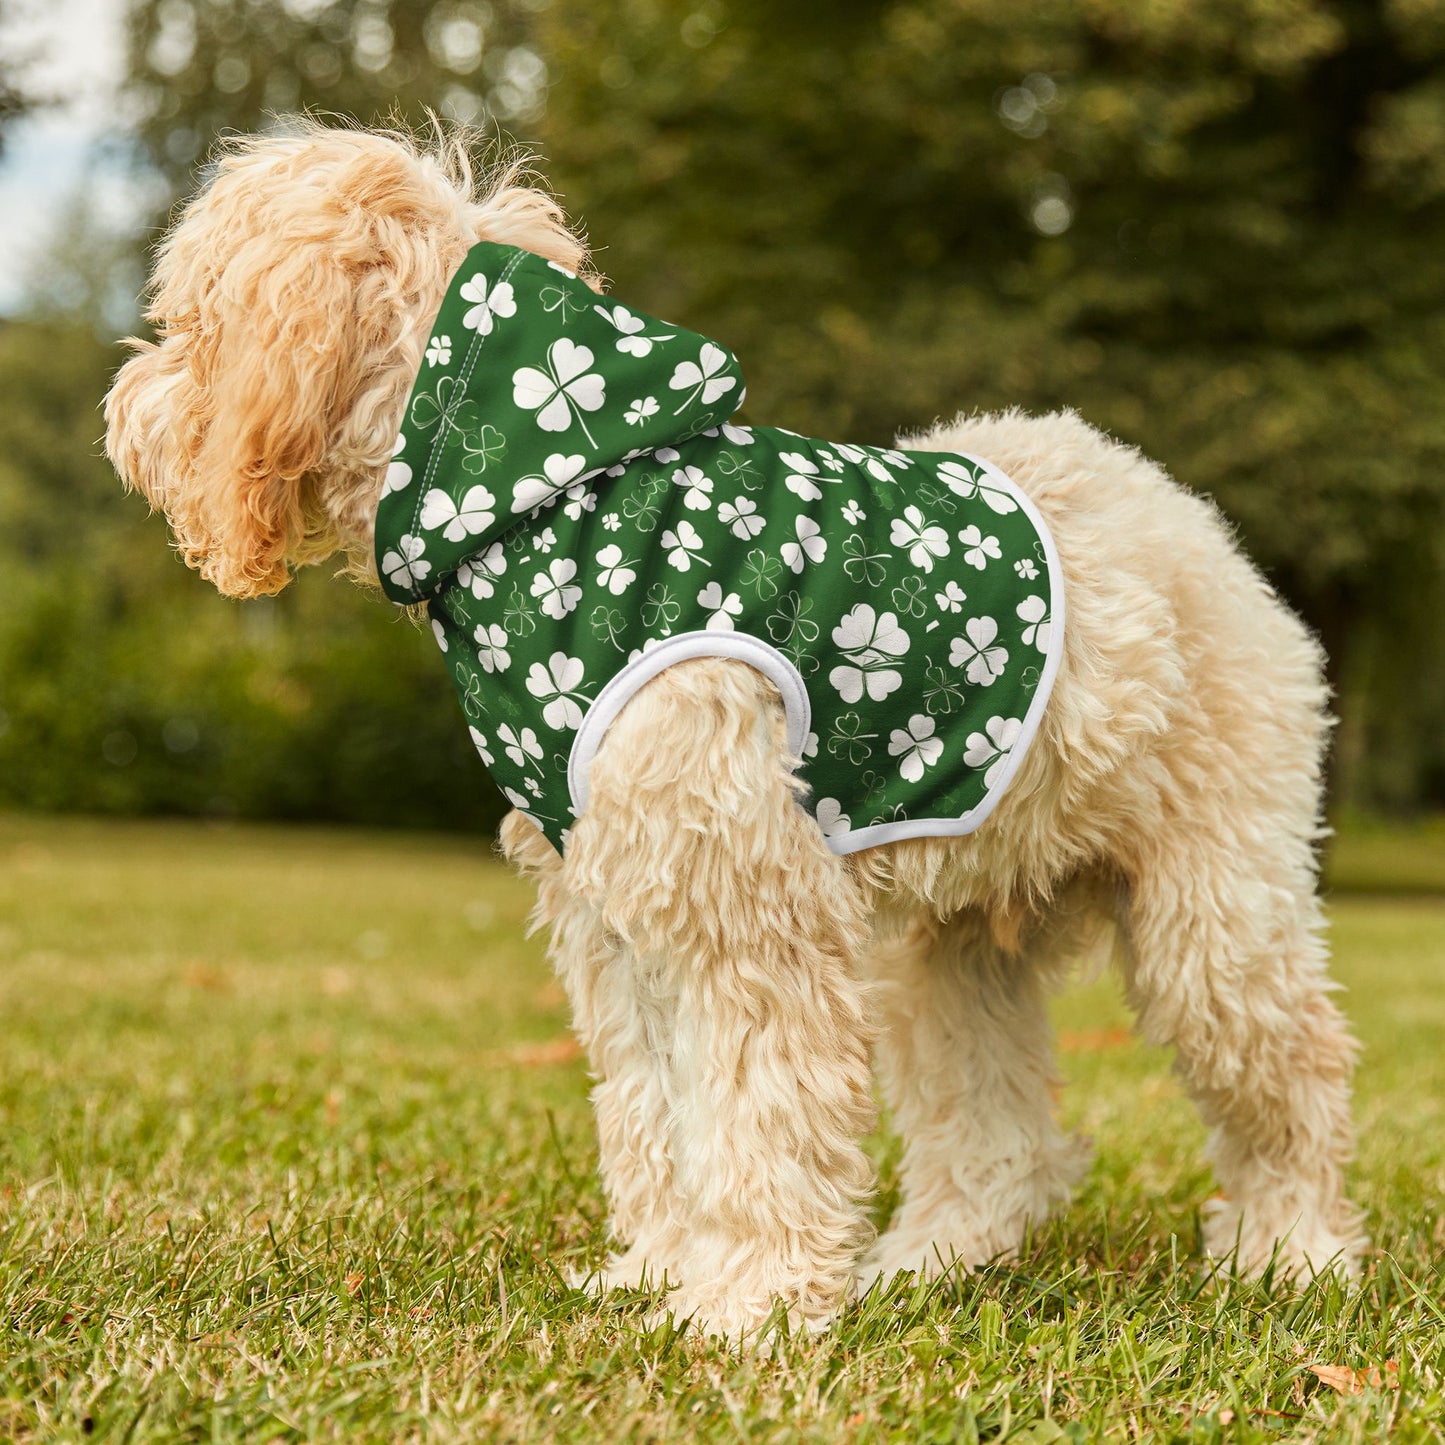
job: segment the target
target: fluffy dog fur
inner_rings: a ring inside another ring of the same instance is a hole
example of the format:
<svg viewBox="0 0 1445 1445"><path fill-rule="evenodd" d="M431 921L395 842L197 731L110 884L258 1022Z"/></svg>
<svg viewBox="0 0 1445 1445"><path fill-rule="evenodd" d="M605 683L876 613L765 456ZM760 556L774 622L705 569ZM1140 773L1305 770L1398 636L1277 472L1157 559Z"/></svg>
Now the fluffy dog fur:
<svg viewBox="0 0 1445 1445"><path fill-rule="evenodd" d="M1038 737L994 815L971 837L903 841L839 859L799 806L777 695L761 675L735 660L676 664L640 691L610 732L564 862L518 812L503 825L504 852L538 881L539 909L594 1075L602 1170L618 1252L595 1277L600 1286L666 1279L675 1316L734 1339L757 1331L780 1299L798 1324L822 1327L861 1280L1009 1256L1028 1226L1067 1198L1086 1156L1054 1123L1047 992L1112 919L1126 984L1145 1038L1176 1049L1178 1071L1212 1130L1211 1156L1225 1197L1207 1218L1206 1245L1247 1271L1353 1269L1364 1241L1341 1184L1351 1145L1349 1083L1354 1047L1331 998L1315 883L1326 700L1317 645L1237 550L1215 509L1071 414L960 416L899 445L986 455L1031 496L1057 540L1070 615L1063 663ZM159 340L136 343L107 400L108 451L122 477L167 514L185 560L232 597L279 591L295 567L341 553L355 577L374 580L371 525L404 405L447 280L476 239L514 243L577 270L587 255L553 201L511 171L479 187L456 141L426 151L402 137L307 126L292 134L233 142L158 251L150 312ZM876 1122L869 1058L876 1051L888 1106L905 1139L901 1208L876 1241L864 1212L873 1178L860 1142Z"/></svg>

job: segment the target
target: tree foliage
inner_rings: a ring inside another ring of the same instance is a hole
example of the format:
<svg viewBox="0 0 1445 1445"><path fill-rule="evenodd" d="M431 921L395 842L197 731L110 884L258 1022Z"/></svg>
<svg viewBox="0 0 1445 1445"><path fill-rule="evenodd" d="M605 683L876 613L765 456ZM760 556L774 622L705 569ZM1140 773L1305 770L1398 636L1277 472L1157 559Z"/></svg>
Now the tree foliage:
<svg viewBox="0 0 1445 1445"><path fill-rule="evenodd" d="M1445 662L1432 620L1445 600L1445 6L1439 0L140 0L133 10L128 102L143 163L180 196L216 135L298 107L424 124L426 111L490 125L541 147L549 174L622 296L646 309L712 333L738 351L750 381L750 409L804 432L878 442L962 409L1072 406L1214 496L1283 592L1325 636L1343 714L1338 794L1347 802L1445 802ZM325 757L324 728L344 752L367 710L381 705L368 676L408 679L388 714L400 734L462 733L441 693L443 670L368 601L308 584L264 615L204 597L154 538L134 551L159 554L153 573L128 553L135 503L121 504L94 459L33 459L33 476L94 530L94 612L56 612L35 637L94 627L119 594L129 650L111 657L112 678L173 646L160 632L141 646L147 608L204 619L209 644L184 685L215 677L212 734L254 727L279 759L286 730ZM7 492L32 461L0 469L1 546L41 558L58 514ZM56 387L102 388L61 343L11 337ZM352 782L334 780L330 805L297 782L259 807L350 816ZM311 705L269 729L246 711L304 678ZM401 745L385 755L389 777L426 773L426 763ZM246 668L291 680L251 689Z"/></svg>
<svg viewBox="0 0 1445 1445"><path fill-rule="evenodd" d="M1324 635L1350 710L1374 704L1382 727L1421 696L1416 679L1442 667L1432 622L1408 604L1439 592L1445 512L1445 13L1438 5L1384 0L1035 0L899 0L887 5L707 1L688 13L660 0L625 0L602 11L579 0L545 12L540 43L553 81L544 127L555 181L587 218L605 266L625 296L723 335L742 355L759 408L799 429L875 440L963 408L1069 406L1161 459L1186 483L1215 497L1284 591ZM1357 778L1373 722L1355 715L1343 751L1350 790L1378 793L1381 779ZM1373 666L1386 613L1395 618L1390 666Z"/></svg>

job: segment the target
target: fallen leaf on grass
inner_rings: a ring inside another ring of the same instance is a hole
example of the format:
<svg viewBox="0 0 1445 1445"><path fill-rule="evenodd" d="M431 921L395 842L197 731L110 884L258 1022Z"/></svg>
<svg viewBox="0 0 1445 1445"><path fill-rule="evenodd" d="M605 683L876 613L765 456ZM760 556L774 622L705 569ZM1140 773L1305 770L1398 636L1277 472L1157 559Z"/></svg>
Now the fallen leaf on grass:
<svg viewBox="0 0 1445 1445"><path fill-rule="evenodd" d="M354 1272L346 1275L344 1283L347 1294L353 1297L358 1293L365 1279L364 1273Z"/></svg>
<svg viewBox="0 0 1445 1445"><path fill-rule="evenodd" d="M1058 1035L1057 1043L1060 1050L1068 1052L1095 1051L1105 1051L1126 1047L1134 1042L1134 1036L1127 1028L1114 1027L1105 1030L1086 1032L1063 1032Z"/></svg>
<svg viewBox="0 0 1445 1445"><path fill-rule="evenodd" d="M498 1062L525 1067L541 1067L569 1063L583 1056L581 1046L572 1035L564 1035L546 1042L517 1045L503 1053Z"/></svg>
<svg viewBox="0 0 1445 1445"><path fill-rule="evenodd" d="M189 987L201 990L217 992L225 992L230 990L230 981L223 971L202 961L192 961L186 965L182 973L182 981Z"/></svg>
<svg viewBox="0 0 1445 1445"><path fill-rule="evenodd" d="M1399 1389L1398 1362L1392 1360L1385 1363L1383 1373L1379 1368L1358 1369L1342 1366L1315 1364L1308 1366L1312 1373L1325 1385L1343 1395L1359 1395L1369 1388Z"/></svg>

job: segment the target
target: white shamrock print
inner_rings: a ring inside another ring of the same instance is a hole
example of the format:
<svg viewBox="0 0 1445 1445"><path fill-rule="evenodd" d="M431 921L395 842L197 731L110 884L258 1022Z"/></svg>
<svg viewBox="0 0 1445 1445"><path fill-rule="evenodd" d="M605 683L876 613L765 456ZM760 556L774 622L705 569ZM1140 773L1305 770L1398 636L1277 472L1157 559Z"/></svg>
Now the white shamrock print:
<svg viewBox="0 0 1445 1445"><path fill-rule="evenodd" d="M946 584L943 591L935 594L935 600L940 610L957 614L961 609L967 595L955 580L950 579Z"/></svg>
<svg viewBox="0 0 1445 1445"><path fill-rule="evenodd" d="M625 559L621 547L615 544L609 544L596 554L596 561L602 569L597 579L599 584L607 589L614 596L621 595L638 575L632 564L633 559Z"/></svg>
<svg viewBox="0 0 1445 1445"><path fill-rule="evenodd" d="M546 371L531 367L520 368L513 375L513 400L516 407L537 412L537 424L543 431L560 432L568 430L575 415L589 443L595 448L596 443L586 425L583 413L599 411L605 400L605 381L601 374L588 372L595 358L591 350L562 336L548 346Z"/></svg>
<svg viewBox="0 0 1445 1445"><path fill-rule="evenodd" d="M894 518L891 525L890 540L894 547L906 549L911 563L925 572L931 572L934 558L948 556L950 549L947 533L943 528L928 521L917 506L905 507L903 518Z"/></svg>
<svg viewBox="0 0 1445 1445"><path fill-rule="evenodd" d="M698 594L697 603L711 614L705 625L708 630L730 631L734 629L733 618L741 615L743 607L739 593L724 593L720 583L714 580L709 582Z"/></svg>
<svg viewBox="0 0 1445 1445"><path fill-rule="evenodd" d="M581 455L552 454L545 459L543 466L544 477L532 476L522 477L515 485L511 511L515 514L534 510L577 482L586 469L586 458Z"/></svg>
<svg viewBox="0 0 1445 1445"><path fill-rule="evenodd" d="M384 481L382 495L386 496L404 489L411 482L413 474L412 469L408 464L396 459L407 444L404 434L399 434L394 444L392 454L393 460L389 463Z"/></svg>
<svg viewBox="0 0 1445 1445"><path fill-rule="evenodd" d="M539 534L535 536L534 541L538 552L542 554L549 554L556 543L557 539L554 531L551 527L547 527Z"/></svg>
<svg viewBox="0 0 1445 1445"><path fill-rule="evenodd" d="M458 579L462 585L469 588L473 596L479 600L490 598L494 592L494 584L508 568L503 545L500 541L494 543L484 551L465 560L458 568Z"/></svg>
<svg viewBox="0 0 1445 1445"><path fill-rule="evenodd" d="M383 571L394 585L402 588L415 589L431 572L431 563L424 559L425 543L423 539L405 533L399 538L398 549L388 551L383 555L381 565Z"/></svg>
<svg viewBox="0 0 1445 1445"><path fill-rule="evenodd" d="M429 342L425 355L425 362L430 365L448 365L451 357L451 339L449 335L432 336Z"/></svg>
<svg viewBox="0 0 1445 1445"><path fill-rule="evenodd" d="M619 530L621 526L621 518L617 512L609 512L602 517L602 525L606 530L613 531Z"/></svg>
<svg viewBox="0 0 1445 1445"><path fill-rule="evenodd" d="M938 475L954 493L966 499L980 498L998 515L1007 515L1017 510L1017 503L1006 489L989 480L987 473L981 471L977 479L964 464L947 461L939 464Z"/></svg>
<svg viewBox="0 0 1445 1445"><path fill-rule="evenodd" d="M647 419L658 412L659 406L655 397L649 396L639 399L635 399L624 413L624 421L630 425L639 425ZM629 456L628 460L634 459Z"/></svg>
<svg viewBox="0 0 1445 1445"><path fill-rule="evenodd" d="M785 543L780 550L781 560L795 573L801 573L808 562L816 563L822 560L827 551L827 542L820 534L820 525L810 517L800 516L795 519L796 541Z"/></svg>
<svg viewBox="0 0 1445 1445"><path fill-rule="evenodd" d="M1003 672L1009 656L1007 649L1000 645L995 645L998 634L997 624L993 618L985 616L971 619L965 624L966 639L953 638L948 660L953 667L964 667L967 680L975 685L990 686Z"/></svg>
<svg viewBox="0 0 1445 1445"><path fill-rule="evenodd" d="M856 703L866 693L873 701L880 701L902 685L902 674L891 665L893 660L909 652L910 640L891 611L878 614L869 604L856 604L832 631L832 639L847 659L847 663L834 668L829 675L829 681L846 703Z"/></svg>
<svg viewBox="0 0 1445 1445"><path fill-rule="evenodd" d="M979 570L984 570L989 559L998 560L1001 556L1000 546L997 536L984 536L976 525L972 524L958 533L958 540L965 548L964 559L967 564Z"/></svg>
<svg viewBox="0 0 1445 1445"><path fill-rule="evenodd" d="M1023 643L1035 645L1040 652L1048 652L1051 635L1051 620L1047 603L1041 596L1031 595L1016 607L1017 616L1027 624L1022 635Z"/></svg>
<svg viewBox="0 0 1445 1445"><path fill-rule="evenodd" d="M573 521L579 520L584 513L589 513L595 510L597 503L596 493L587 488L585 484L579 483L567 489L567 503L563 510L566 516Z"/></svg>
<svg viewBox="0 0 1445 1445"><path fill-rule="evenodd" d="M724 422L720 428L720 433L727 440L736 445L751 445L755 438L751 428Z"/></svg>
<svg viewBox="0 0 1445 1445"><path fill-rule="evenodd" d="M484 764L488 767L494 766L494 760L486 736L475 727L468 724L468 730L476 750Z"/></svg>
<svg viewBox="0 0 1445 1445"><path fill-rule="evenodd" d="M640 358L648 355L654 343L673 339L671 334L647 337L640 334L645 328L645 322L619 303L609 308L601 305L595 306L594 310L623 334L616 344L617 350Z"/></svg>
<svg viewBox="0 0 1445 1445"><path fill-rule="evenodd" d="M498 624L481 624L475 629L474 638L478 646L478 661L483 670L489 674L495 672L500 673L506 671L510 664L510 654L507 648L508 637L504 629Z"/></svg>
<svg viewBox="0 0 1445 1445"><path fill-rule="evenodd" d="M1007 763L1007 759L1022 730L1020 719L993 716L986 722L986 733L970 733L966 741L965 762L975 768L989 764L985 777L985 787L991 788Z"/></svg>
<svg viewBox="0 0 1445 1445"><path fill-rule="evenodd" d="M815 817L825 837L832 837L845 835L851 831L851 818L844 813L838 800L830 797L825 797L818 800L815 810Z"/></svg>
<svg viewBox="0 0 1445 1445"><path fill-rule="evenodd" d="M896 728L891 731L888 751L891 756L900 757L899 773L905 781L916 782L921 779L926 769L936 763L943 750L943 740L935 736L936 724L933 717L925 714L915 714L909 718L906 730Z"/></svg>
<svg viewBox="0 0 1445 1445"><path fill-rule="evenodd" d="M427 530L442 529L442 535L448 541L459 542L470 536L480 535L495 519L494 511L495 497L485 486L478 485L470 488L463 497L460 505L446 492L438 488L431 489L425 496L420 516L420 525Z"/></svg>
<svg viewBox="0 0 1445 1445"><path fill-rule="evenodd" d="M501 790L514 807L524 811L529 811L531 807L531 800L524 794L518 792L510 787L504 785Z"/></svg>
<svg viewBox="0 0 1445 1445"><path fill-rule="evenodd" d="M866 513L855 499L851 499L842 509L842 517L852 526L857 526L859 522L866 520Z"/></svg>
<svg viewBox="0 0 1445 1445"><path fill-rule="evenodd" d="M1025 580L1035 580L1039 574L1039 570L1033 561L1028 558L1021 558L1013 564L1015 571L1019 577Z"/></svg>
<svg viewBox="0 0 1445 1445"><path fill-rule="evenodd" d="M803 501L815 501L822 497L822 492L817 480L820 475L820 469L812 460L800 453L792 452L782 452L779 459L790 470L785 479L785 486ZM822 480L833 482L838 479L829 477Z"/></svg>
<svg viewBox="0 0 1445 1445"><path fill-rule="evenodd" d="M487 278L478 271L461 287L459 293L461 299L474 304L463 316L463 326L485 338L493 330L495 317L509 318L515 315L516 308L512 285L507 281L498 282L489 292Z"/></svg>
<svg viewBox="0 0 1445 1445"><path fill-rule="evenodd" d="M574 609L581 599L583 588L573 582L578 570L575 560L563 557L550 562L546 572L535 574L531 586L531 596L541 599L541 609L547 615L559 621Z"/></svg>
<svg viewBox="0 0 1445 1445"><path fill-rule="evenodd" d="M497 731L498 739L503 743L507 755L516 766L524 768L529 767L530 762L540 761L545 754L534 729L524 727L519 731L507 724L502 724Z"/></svg>
<svg viewBox="0 0 1445 1445"><path fill-rule="evenodd" d="M689 465L674 471L672 478L674 484L684 489L684 505L691 510L710 510L713 482L696 466Z"/></svg>
<svg viewBox="0 0 1445 1445"><path fill-rule="evenodd" d="M431 618L430 624L439 649L444 653L448 652L449 646L445 631L441 623L437 619Z"/></svg>
<svg viewBox="0 0 1445 1445"><path fill-rule="evenodd" d="M705 565L710 565L700 556L703 545L702 538L690 522L681 519L675 532L671 529L664 531L662 539L663 546L668 549L668 561L676 570L687 572L693 560L699 560Z"/></svg>
<svg viewBox="0 0 1445 1445"><path fill-rule="evenodd" d="M585 666L583 660L559 651L551 655L545 668L541 663L533 663L526 679L527 690L532 696L544 701L543 720L553 730L569 729L574 730L581 725L583 714L581 704L591 701L579 691L585 674Z"/></svg>
<svg viewBox="0 0 1445 1445"><path fill-rule="evenodd" d="M738 496L730 503L721 504L718 509L718 518L738 539L749 540L758 535L766 525L765 518L759 515L757 505L752 499L745 496Z"/></svg>
<svg viewBox="0 0 1445 1445"><path fill-rule="evenodd" d="M677 391L691 389L690 393L673 414L680 415L700 394L703 405L709 405L737 385L735 377L719 375L727 366L728 354L712 342L705 342L701 349L698 362L688 361L678 363L669 384L670 389Z"/></svg>

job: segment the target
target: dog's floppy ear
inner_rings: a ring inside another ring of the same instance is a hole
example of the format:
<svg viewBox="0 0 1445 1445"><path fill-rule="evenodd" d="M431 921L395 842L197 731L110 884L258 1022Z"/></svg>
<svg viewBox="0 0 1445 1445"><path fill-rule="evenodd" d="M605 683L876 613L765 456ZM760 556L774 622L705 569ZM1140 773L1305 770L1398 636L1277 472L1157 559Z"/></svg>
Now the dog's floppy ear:
<svg viewBox="0 0 1445 1445"><path fill-rule="evenodd" d="M211 238L178 232L162 253L152 314L160 329L159 343L131 342L137 352L120 370L106 403L108 453L123 479L166 513L183 559L228 596L249 597L278 592L290 579L289 561L303 560L318 518L308 518L306 479L325 455L355 342L355 283L345 275L344 259L305 238L255 238L233 250L223 266L198 243Z"/></svg>
<svg viewBox="0 0 1445 1445"><path fill-rule="evenodd" d="M199 392L210 399L212 414L189 459L196 493L205 501L197 535L176 535L188 562L229 596L253 596L279 591L290 580L288 561L304 560L308 530L306 479L322 463L356 359L356 286L338 257L324 246L302 240L259 257L236 257L220 284L203 300L200 324L190 343L189 368Z"/></svg>
<svg viewBox="0 0 1445 1445"><path fill-rule="evenodd" d="M165 511L184 559L224 593L242 598L272 593L287 585L293 566L328 556L350 540L338 534L337 518L375 506L364 492L391 452L398 412L419 356L415 333L428 296L440 295L457 254L459 198L398 143L363 133L309 127L293 137L257 137L230 143L209 186L192 201L158 252L149 317L158 329L158 345L135 343L138 353L123 368L107 401L108 451L124 478Z"/></svg>

